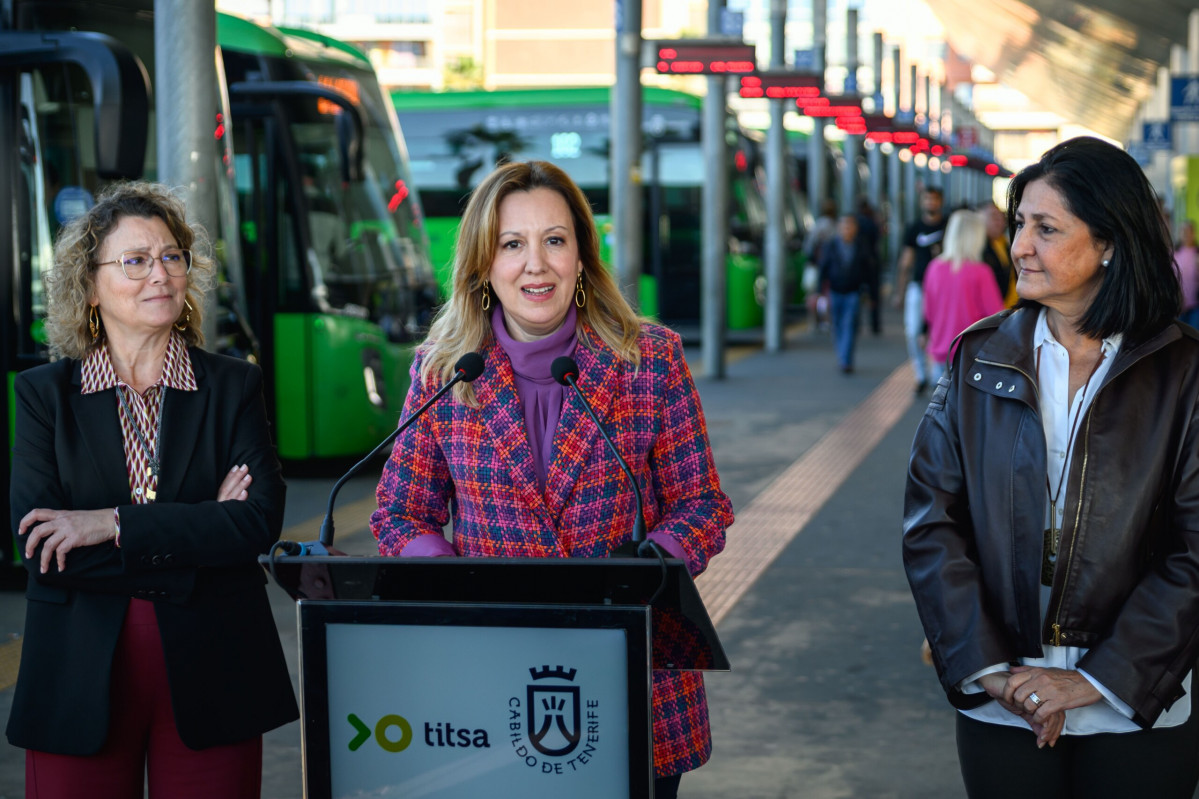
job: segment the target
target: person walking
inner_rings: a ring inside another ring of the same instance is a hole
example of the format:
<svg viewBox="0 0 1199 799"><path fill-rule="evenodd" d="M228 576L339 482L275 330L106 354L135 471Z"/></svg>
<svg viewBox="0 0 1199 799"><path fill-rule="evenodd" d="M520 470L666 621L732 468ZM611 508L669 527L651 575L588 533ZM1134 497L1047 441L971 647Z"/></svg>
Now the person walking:
<svg viewBox="0 0 1199 799"><path fill-rule="evenodd" d="M844 214L838 222L837 236L824 246L820 264L820 285L830 298L831 323L840 371L847 374L854 372L854 355L862 289L869 276L872 260L869 250L860 237L857 217L853 214Z"/></svg>
<svg viewBox="0 0 1199 799"><path fill-rule="evenodd" d="M897 307L902 303L905 338L916 381L915 390L917 394L923 393L928 385L929 374L924 343L924 316L922 283L928 264L940 253L946 221L943 215L943 193L938 187L925 186L921 194L921 218L910 224L904 234L903 245L897 266L896 292L893 300Z"/></svg>
<svg viewBox="0 0 1199 799"><path fill-rule="evenodd" d="M940 381L955 338L976 321L1003 310L1004 305L992 272L977 256L986 240L986 229L982 214L968 210L959 210L950 215L947 225L942 253L929 264L923 283L925 314L928 326L928 350L931 380L934 384Z"/></svg>

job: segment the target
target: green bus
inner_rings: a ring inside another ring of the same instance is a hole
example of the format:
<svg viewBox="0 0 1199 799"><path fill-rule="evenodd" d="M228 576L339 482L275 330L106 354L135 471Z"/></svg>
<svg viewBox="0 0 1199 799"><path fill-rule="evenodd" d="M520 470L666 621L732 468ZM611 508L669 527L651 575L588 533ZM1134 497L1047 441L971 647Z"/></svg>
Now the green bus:
<svg viewBox="0 0 1199 799"><path fill-rule="evenodd" d="M611 264L612 214L609 205L610 88L582 88L433 92L391 92L409 150L413 177L419 187L427 220L435 271L443 291L448 293L454 236L466 196L494 165L505 160L548 160L564 168L589 197L600 230L604 261ZM701 143L702 98L675 90L643 87L643 274L639 289L641 312L673 325L696 325L700 315L701 207L706 170ZM731 243L727 259L727 321L730 331L761 326L762 242L766 219L760 176L755 173L748 139L731 114L728 122Z"/></svg>
<svg viewBox="0 0 1199 799"><path fill-rule="evenodd" d="M291 461L361 456L396 426L406 392L412 349L423 335L438 298L422 216L390 98L381 90L367 57L349 47L302 32L277 30L218 14L218 83L214 96L193 98L212 112L212 150L202 154L217 195L218 221L211 233L219 268L212 349L261 363L279 456ZM8 0L0 5L0 219L0 303L6 309L0 327L0 355L9 390L1 393L12 439L14 374L49 359L41 329L46 307L41 277L51 266L54 236L64 222L87 208L104 185L119 179L156 179L154 22L152 0ZM0 459L7 482L9 461Z"/></svg>
<svg viewBox="0 0 1199 799"><path fill-rule="evenodd" d="M262 363L280 456L292 460L360 455L395 426L405 393L412 346L422 336L438 298L421 213L390 99L381 90L368 59L351 47L299 31L281 31L221 13L217 21L222 70L218 96L209 99L217 134L209 157L220 203L220 225L214 236L221 273L218 337L211 347ZM54 233L75 208L85 207L109 179L156 177L153 109L137 73L144 69L154 83L152 2L31 2L15 0L1 26L9 68L1 74L9 158L2 168L9 176L0 204L19 225L0 253L13 315L4 325L12 344L4 349L8 375L48 357L36 331L43 312L39 276L48 267ZM68 18L72 25L66 43L48 51L39 32L59 30ZM82 42L106 56L68 59L73 42ZM107 84L128 88L119 115L111 112L116 99ZM104 146L120 150L121 164L99 164Z"/></svg>

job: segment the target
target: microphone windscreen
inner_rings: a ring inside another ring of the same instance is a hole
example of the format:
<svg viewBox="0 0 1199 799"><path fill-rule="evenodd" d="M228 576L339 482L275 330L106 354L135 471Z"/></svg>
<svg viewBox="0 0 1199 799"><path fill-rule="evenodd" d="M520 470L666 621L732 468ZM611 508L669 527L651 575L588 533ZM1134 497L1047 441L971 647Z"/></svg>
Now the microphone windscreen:
<svg viewBox="0 0 1199 799"><path fill-rule="evenodd" d="M577 364L574 359L568 356L560 356L553 361L551 365L551 373L556 382L562 385L569 385L568 378L573 378L577 380L579 371Z"/></svg>
<svg viewBox="0 0 1199 799"><path fill-rule="evenodd" d="M483 373L484 369L484 359L476 352L468 352L459 358L454 367L455 372L462 374L462 380L469 383L473 381Z"/></svg>

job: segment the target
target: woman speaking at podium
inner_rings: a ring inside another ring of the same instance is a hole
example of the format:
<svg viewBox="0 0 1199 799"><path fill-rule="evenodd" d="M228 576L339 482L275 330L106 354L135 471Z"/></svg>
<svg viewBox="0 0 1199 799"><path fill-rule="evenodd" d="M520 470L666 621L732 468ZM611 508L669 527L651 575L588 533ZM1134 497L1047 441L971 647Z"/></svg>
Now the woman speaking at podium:
<svg viewBox="0 0 1199 799"><path fill-rule="evenodd" d="M634 490L581 402L553 378L550 363L565 355L578 361L578 385L642 487L647 538L698 575L724 546L724 531L733 519L730 501L720 488L699 400L677 333L640 321L600 262L598 234L585 196L562 170L547 162L509 163L498 168L473 191L459 229L453 274L453 292L417 353L404 419L451 378L454 364L466 353L478 351L486 364L481 378L462 384L398 437L377 489L379 507L370 520L382 554L394 556L539 557L606 557L629 541L637 510ZM702 677L698 672L653 672L653 739L657 797L674 797L681 774L705 763L712 746ZM453 541L442 536L453 510Z"/></svg>

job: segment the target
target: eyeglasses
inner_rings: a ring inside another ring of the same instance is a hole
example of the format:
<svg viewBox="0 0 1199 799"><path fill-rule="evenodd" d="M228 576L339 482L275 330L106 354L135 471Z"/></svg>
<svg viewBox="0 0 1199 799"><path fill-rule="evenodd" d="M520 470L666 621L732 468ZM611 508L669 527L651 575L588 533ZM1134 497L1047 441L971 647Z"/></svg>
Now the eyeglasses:
<svg viewBox="0 0 1199 799"><path fill-rule="evenodd" d="M171 248L163 251L157 258L146 251L125 251L115 260L97 264L97 266L112 264L119 264L127 278L133 280L144 280L151 274L155 260L159 261L168 275L172 277L184 276L189 273L192 262L191 250Z"/></svg>

